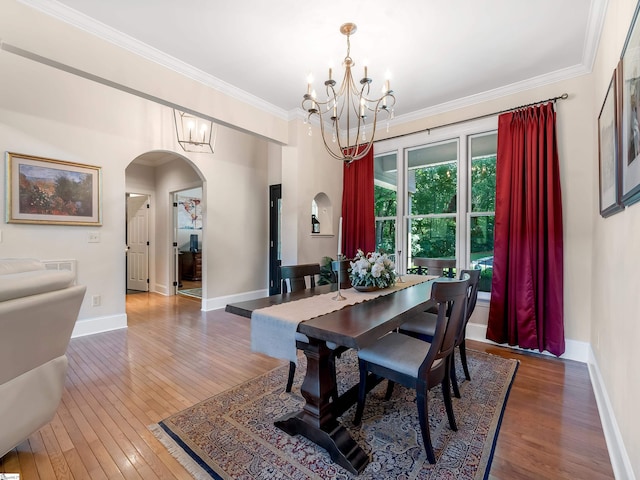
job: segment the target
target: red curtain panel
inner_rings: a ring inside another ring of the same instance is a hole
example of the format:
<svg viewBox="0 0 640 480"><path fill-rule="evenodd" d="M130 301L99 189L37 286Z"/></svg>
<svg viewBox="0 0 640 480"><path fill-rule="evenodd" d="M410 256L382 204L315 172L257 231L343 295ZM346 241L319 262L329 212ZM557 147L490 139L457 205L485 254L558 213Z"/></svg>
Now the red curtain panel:
<svg viewBox="0 0 640 480"><path fill-rule="evenodd" d="M556 135L556 114L552 103L499 115L496 184L495 234L493 276L487 338L498 343L506 343L528 349L546 350L559 357L565 350L563 311L563 240L562 207Z"/></svg>
<svg viewBox="0 0 640 480"><path fill-rule="evenodd" d="M360 159L344 165L342 209L343 226L342 235L342 252L347 258L352 259L359 248L366 253L374 251L375 247L374 181L373 147L368 154Z"/></svg>

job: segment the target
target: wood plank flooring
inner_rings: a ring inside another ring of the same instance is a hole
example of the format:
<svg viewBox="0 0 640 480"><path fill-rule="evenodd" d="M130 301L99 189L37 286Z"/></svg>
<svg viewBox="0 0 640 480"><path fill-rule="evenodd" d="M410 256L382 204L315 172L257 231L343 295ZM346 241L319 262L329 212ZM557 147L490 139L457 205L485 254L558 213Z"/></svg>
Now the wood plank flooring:
<svg viewBox="0 0 640 480"><path fill-rule="evenodd" d="M0 473L21 473L21 479L191 479L189 475L146 428L172 414L284 363L250 352L249 320L220 311L200 312L200 301L182 296L166 297L151 293L137 293L127 297L128 329L73 339L68 349L69 367L63 399L52 422L0 459ZM528 354L476 342L468 342L470 348L520 360L520 365L508 402L498 440L490 476L495 479L612 479L613 475L586 365L574 362Z"/></svg>

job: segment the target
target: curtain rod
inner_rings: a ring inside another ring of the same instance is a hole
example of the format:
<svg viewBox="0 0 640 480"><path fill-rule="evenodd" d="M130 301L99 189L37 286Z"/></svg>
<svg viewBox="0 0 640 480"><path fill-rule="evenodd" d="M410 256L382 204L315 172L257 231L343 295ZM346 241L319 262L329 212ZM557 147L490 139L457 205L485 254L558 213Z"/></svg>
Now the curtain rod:
<svg viewBox="0 0 640 480"><path fill-rule="evenodd" d="M382 139L379 141L384 141L424 132L430 133L430 131L436 129L476 120L514 111L520 109L553 101L555 104L557 100L563 100L567 99L569 95L566 92L561 95L544 100L542 100L499 111L477 116L462 120L460 120L423 129L408 133L393 136Z"/></svg>

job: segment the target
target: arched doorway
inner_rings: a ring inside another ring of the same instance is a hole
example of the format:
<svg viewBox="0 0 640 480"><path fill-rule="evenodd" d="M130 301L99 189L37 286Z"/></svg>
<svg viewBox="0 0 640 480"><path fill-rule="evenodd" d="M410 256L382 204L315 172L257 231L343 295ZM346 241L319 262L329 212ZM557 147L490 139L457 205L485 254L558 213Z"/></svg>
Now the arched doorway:
<svg viewBox="0 0 640 480"><path fill-rule="evenodd" d="M126 194L146 195L149 200L148 253L149 264L148 271L148 291L166 295L175 295L177 290L178 274L177 250L179 246L175 225L176 210L175 205L175 192L204 187L204 178L198 168L187 158L178 153L167 151L155 151L145 153L135 158L127 167L125 171ZM204 288L207 276L203 274L201 280ZM205 202L204 195L201 201Z"/></svg>

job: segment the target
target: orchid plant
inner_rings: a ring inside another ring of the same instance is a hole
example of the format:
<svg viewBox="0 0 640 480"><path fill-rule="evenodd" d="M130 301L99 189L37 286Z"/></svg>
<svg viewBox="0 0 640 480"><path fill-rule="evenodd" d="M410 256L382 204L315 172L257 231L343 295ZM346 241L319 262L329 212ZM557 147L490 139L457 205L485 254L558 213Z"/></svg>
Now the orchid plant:
<svg viewBox="0 0 640 480"><path fill-rule="evenodd" d="M359 249L353 261L350 262L350 279L353 286L385 288L394 285L396 280L395 265L393 261L385 254L377 252L365 253Z"/></svg>

